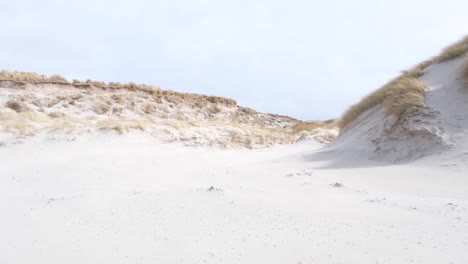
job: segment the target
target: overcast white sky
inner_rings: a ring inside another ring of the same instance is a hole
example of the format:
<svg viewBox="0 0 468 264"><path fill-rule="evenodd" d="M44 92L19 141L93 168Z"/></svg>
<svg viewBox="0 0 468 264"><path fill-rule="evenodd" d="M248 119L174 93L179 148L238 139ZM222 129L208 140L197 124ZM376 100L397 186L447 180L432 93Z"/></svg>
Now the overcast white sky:
<svg viewBox="0 0 468 264"><path fill-rule="evenodd" d="M154 84L166 89L230 97L236 99L240 105L251 107L259 111L284 114L303 119L325 119L339 116L347 107L406 68L438 53L440 49L468 33L468 0L396 0L310 1L240 0L232 1L210 0L139 0L125 1L107 0L55 1L17 0L0 2L0 22L2 26L0 37L0 68L49 74L58 73L69 79L76 78Z"/></svg>

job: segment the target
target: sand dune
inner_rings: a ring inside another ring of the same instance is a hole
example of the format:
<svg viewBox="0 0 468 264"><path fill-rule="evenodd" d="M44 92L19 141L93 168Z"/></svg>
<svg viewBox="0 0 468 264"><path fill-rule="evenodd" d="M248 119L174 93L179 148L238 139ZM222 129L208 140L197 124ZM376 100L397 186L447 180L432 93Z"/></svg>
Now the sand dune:
<svg viewBox="0 0 468 264"><path fill-rule="evenodd" d="M424 69L419 78L426 86L424 97L424 107L417 111L408 111L403 116L387 115L385 105L380 104L364 112L350 124L342 130L340 137L328 146L330 151L341 152L353 152L373 159L397 162L403 162L416 159L430 155L439 154L449 151L456 155L466 150L468 136L468 92L461 78L461 70L468 62L467 57L460 57L453 60L430 64Z"/></svg>
<svg viewBox="0 0 468 264"><path fill-rule="evenodd" d="M468 91L467 86L468 58L460 56L468 47L468 43L460 42L437 58L420 64L353 106L341 120L307 122L284 116L259 113L252 109L239 106L231 99L166 91L145 86L110 84L98 82L69 82L58 76L1 72L0 91L0 208L3 212L0 222L0 263L277 263L442 264L468 264ZM332 141L338 133L338 122L342 129L337 139Z"/></svg>
<svg viewBox="0 0 468 264"><path fill-rule="evenodd" d="M16 142L30 139L37 135L46 135L51 140L58 138L73 140L83 134L104 133L127 133L134 130L142 131L166 142L182 142L186 145L194 146L199 145L226 148L260 148L282 144L291 144L300 140L312 138L326 144L339 133L335 125L322 121L304 122L290 117L273 114L259 113L252 109L238 106L234 100L218 97L180 93L162 90L158 88L132 89L123 86L114 88L97 87L90 84L78 85L55 83L25 83L13 81L0 81L0 142L7 144L12 141Z"/></svg>

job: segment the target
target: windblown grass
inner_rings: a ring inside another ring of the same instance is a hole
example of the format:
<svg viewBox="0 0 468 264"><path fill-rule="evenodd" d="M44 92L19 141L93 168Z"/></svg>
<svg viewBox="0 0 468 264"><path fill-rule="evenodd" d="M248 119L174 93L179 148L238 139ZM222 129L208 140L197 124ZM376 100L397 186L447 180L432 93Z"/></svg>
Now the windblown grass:
<svg viewBox="0 0 468 264"><path fill-rule="evenodd" d="M126 133L132 130L139 130L144 131L148 126L152 124L153 123L149 120L145 119L108 119L100 121L99 121L97 125L99 129L104 130L114 130L118 132L120 134Z"/></svg>
<svg viewBox="0 0 468 264"><path fill-rule="evenodd" d="M19 113L11 112L0 112L0 126L4 131L16 133L20 135L28 135L34 133L37 129L36 124L39 122L43 122L47 120L47 116L43 115L33 112L23 112Z"/></svg>
<svg viewBox="0 0 468 264"><path fill-rule="evenodd" d="M443 49L439 55L420 63L408 70L403 71L401 75L365 97L358 103L350 107L342 116L340 123L340 129L344 128L366 111L378 105L383 104L387 110L387 114L399 118L407 111L416 111L424 107L424 96L425 84L417 79L425 74L425 69L434 63L440 63L455 59L468 54L468 36L465 36L463 39ZM468 66L465 66L462 71L462 77L467 87L468 85Z"/></svg>
<svg viewBox="0 0 468 264"><path fill-rule="evenodd" d="M468 53L468 35L464 37L464 38L457 42L443 49L441 53L433 59L436 61L437 63L444 62L457 58L458 58Z"/></svg>
<svg viewBox="0 0 468 264"><path fill-rule="evenodd" d="M393 115L399 119L406 111L416 111L424 107L424 96L425 84L416 78L405 76L407 75L402 75L375 91L363 98L359 103L352 106L345 112L341 118L339 126L343 129L358 117L366 111L371 109L379 104L383 104L385 106L388 115Z"/></svg>

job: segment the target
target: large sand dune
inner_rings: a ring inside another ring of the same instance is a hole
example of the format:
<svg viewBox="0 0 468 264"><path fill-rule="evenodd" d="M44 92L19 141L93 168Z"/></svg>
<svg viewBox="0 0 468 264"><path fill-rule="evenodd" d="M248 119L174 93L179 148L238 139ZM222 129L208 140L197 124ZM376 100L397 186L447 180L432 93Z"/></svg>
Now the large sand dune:
<svg viewBox="0 0 468 264"><path fill-rule="evenodd" d="M9 76L6 71L0 71L0 144L29 140L39 135L45 136L52 140L59 137L73 139L85 134L103 133L108 134L118 133L122 134L136 130L143 131L157 139L169 142L182 142L186 145L195 146L210 146L218 148L261 148L283 144L291 144L301 140L311 138L326 143L335 138L338 132L332 120L325 122L319 121L305 122L289 117L275 114L261 113L249 108L238 106L235 100L220 97L183 93L166 90L151 86L130 84L113 87L101 82L75 83L58 83L31 81L15 81L13 75L36 76L32 73L13 73ZM2 81L2 73L7 76Z"/></svg>
<svg viewBox="0 0 468 264"><path fill-rule="evenodd" d="M420 111L407 113L401 116L387 115L385 105L380 104L366 111L342 130L340 136L327 148L337 154L344 152L348 152L374 159L396 162L414 160L425 156L450 152L455 156L466 151L468 135L468 89L464 88L461 72L463 66L468 63L468 58L461 57L445 62L432 64L423 70L422 75L419 79L426 85L424 97L424 106Z"/></svg>

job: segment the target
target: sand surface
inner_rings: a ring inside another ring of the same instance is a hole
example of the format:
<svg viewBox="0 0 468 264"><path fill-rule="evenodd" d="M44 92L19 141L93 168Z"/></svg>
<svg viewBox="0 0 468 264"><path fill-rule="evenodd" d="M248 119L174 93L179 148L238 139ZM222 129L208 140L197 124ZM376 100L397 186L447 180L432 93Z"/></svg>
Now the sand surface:
<svg viewBox="0 0 468 264"><path fill-rule="evenodd" d="M355 263L359 264L406 263L468 264L468 176L462 160L440 155L405 164L395 165L360 159L356 156L328 155L317 142L307 141L294 145L252 150L225 150L165 144L142 134L133 133L119 136L96 134L81 137L74 141L62 142L38 140L0 147L0 249L0 263L253 263Z"/></svg>

